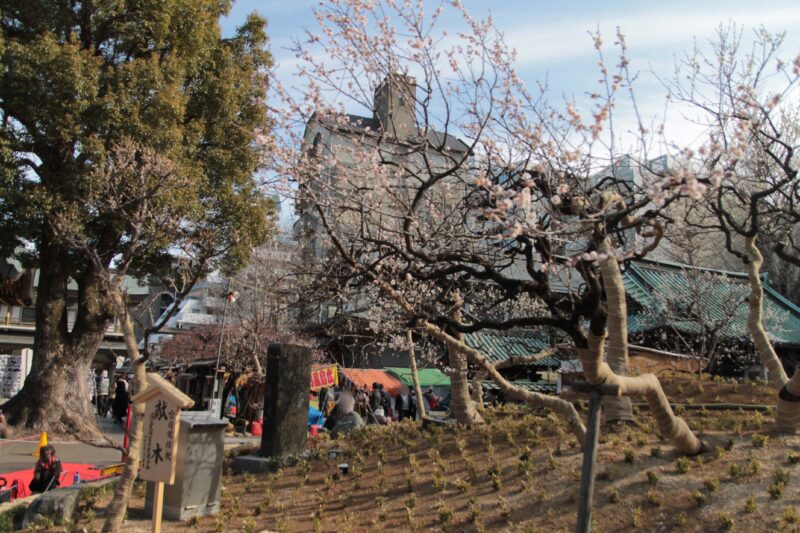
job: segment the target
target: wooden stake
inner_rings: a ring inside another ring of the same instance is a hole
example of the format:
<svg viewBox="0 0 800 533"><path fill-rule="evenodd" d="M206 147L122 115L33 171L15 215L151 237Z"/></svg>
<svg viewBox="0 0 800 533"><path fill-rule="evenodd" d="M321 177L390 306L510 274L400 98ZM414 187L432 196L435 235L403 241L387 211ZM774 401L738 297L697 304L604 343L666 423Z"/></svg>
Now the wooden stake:
<svg viewBox="0 0 800 533"><path fill-rule="evenodd" d="M161 524L163 508L164 484L163 482L156 482L155 489L152 523L152 533L161 533Z"/></svg>
<svg viewBox="0 0 800 533"><path fill-rule="evenodd" d="M593 388L590 393L586 440L584 447L584 453L580 489L580 495L578 515L578 521L575 529L576 533L591 533L591 525L597 451L600 428L600 418L602 393L599 389Z"/></svg>
<svg viewBox="0 0 800 533"><path fill-rule="evenodd" d="M423 405L428 402L423 398L416 361L412 330L408 329L406 333L412 379L415 391L417 403L417 419L421 420L425 418L427 410Z"/></svg>

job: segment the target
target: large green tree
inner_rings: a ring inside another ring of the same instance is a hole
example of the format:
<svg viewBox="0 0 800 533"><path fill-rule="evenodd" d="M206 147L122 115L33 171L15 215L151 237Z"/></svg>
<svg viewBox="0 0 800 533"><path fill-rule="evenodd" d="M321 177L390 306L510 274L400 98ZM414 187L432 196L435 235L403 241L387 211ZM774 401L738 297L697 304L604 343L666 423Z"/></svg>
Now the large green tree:
<svg viewBox="0 0 800 533"><path fill-rule="evenodd" d="M177 249L202 267L236 269L269 227L269 205L252 178L259 168L268 119L264 100L270 63L264 20L252 15L233 37L222 38L219 20L231 9L228 0L0 0L0 58L0 253L17 256L40 268L37 297L33 368L21 392L4 406L12 424L39 429L86 432L94 427L85 387L87 372L115 312L106 281L121 257L132 258L127 267L141 278L163 273ZM117 170L120 148L151 160L156 153L169 173L146 182L147 187L127 186ZM142 231L136 214L156 209L164 231ZM73 328L67 328L68 280L77 283L77 313Z"/></svg>

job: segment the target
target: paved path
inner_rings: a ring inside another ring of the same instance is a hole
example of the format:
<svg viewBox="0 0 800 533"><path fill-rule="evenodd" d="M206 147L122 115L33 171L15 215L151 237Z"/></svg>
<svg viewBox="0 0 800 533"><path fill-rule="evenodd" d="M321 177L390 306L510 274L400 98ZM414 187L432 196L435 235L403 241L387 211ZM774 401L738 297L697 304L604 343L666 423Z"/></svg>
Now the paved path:
<svg viewBox="0 0 800 533"><path fill-rule="evenodd" d="M57 456L64 462L76 462L103 466L120 462L121 458L120 451L109 448L98 447L75 441L61 441L57 439L49 442L56 448ZM19 470L31 468L35 465L36 459L33 455L38 445L38 437L33 437L32 440L0 440L0 474ZM98 419L98 424L104 432L107 437L117 444L121 444L124 436L124 430L112 420L108 419Z"/></svg>
<svg viewBox="0 0 800 533"><path fill-rule="evenodd" d="M74 441L61 441L57 439L49 442L56 448L57 456L64 462L75 462L103 466L119 463L121 459L121 452L114 449L94 446L85 443ZM28 440L0 440L0 474L34 467L36 459L33 455L38 443L38 435ZM108 439L120 446L124 438L124 429L109 418L102 419L98 418L98 424ZM245 445L259 445L261 437L225 437L225 448Z"/></svg>

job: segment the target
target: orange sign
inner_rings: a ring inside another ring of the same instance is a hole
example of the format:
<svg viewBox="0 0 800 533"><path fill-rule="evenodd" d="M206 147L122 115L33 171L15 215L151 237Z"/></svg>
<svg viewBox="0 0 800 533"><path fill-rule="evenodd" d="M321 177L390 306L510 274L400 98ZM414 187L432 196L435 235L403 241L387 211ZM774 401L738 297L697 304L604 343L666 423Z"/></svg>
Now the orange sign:
<svg viewBox="0 0 800 533"><path fill-rule="evenodd" d="M310 388L312 391L316 391L324 387L330 387L338 385L338 370L337 365L329 365L327 366L313 368L311 373Z"/></svg>

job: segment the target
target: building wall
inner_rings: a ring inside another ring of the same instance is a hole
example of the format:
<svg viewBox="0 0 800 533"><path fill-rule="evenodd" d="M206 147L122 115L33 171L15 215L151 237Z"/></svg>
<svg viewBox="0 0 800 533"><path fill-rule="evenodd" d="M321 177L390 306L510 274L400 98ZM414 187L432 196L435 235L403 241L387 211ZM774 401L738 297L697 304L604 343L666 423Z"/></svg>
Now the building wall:
<svg viewBox="0 0 800 533"><path fill-rule="evenodd" d="M653 373L657 374L667 370L696 373L704 366L704 362L696 358L690 357L672 357L665 354L664 355L641 351L631 348L629 352L629 367L632 374Z"/></svg>

